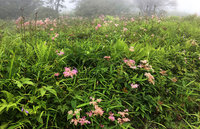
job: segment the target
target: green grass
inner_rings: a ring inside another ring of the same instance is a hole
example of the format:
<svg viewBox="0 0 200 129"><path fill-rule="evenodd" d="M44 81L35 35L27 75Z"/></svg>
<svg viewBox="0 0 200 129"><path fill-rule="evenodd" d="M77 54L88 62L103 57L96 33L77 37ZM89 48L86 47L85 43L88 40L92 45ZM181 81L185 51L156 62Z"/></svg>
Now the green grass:
<svg viewBox="0 0 200 129"><path fill-rule="evenodd" d="M162 128L173 129L195 129L199 128L200 122L200 94L200 35L200 18L195 16L181 17L173 17L156 19L136 18L134 23L129 19L122 19L109 16L105 18L107 23L99 19L83 19L77 18L57 19L56 26L52 24L40 26L29 26L18 28L12 23L0 20L0 119L1 123L0 128L6 128L10 129L19 128L32 128L36 129L43 128L99 128L103 124L105 128L114 129L123 128L138 129L142 128L149 129ZM94 110L94 106L90 104L90 97L103 100L98 105L104 112L102 116L96 115L90 117L85 113ZM142 60L148 60L147 66L150 70L143 68L132 69L122 60L131 59L135 61L135 65L138 66ZM81 126L80 123L76 126L70 122L73 118L84 117L92 123ZM129 109L127 118L131 120L123 124L119 124L116 118L123 118L117 113L125 110ZM71 78L63 75L66 66L72 69L77 69L78 73ZM154 86L144 74L149 72L154 78ZM71 110L74 111L79 108L83 109L74 116L67 113ZM108 120L109 112L114 113L115 121ZM65 52L62 56L57 55L56 50ZM140 85L138 88L131 88L131 83ZM102 25L97 31L95 28L98 23ZM166 71L166 75L161 75L161 69ZM60 35L53 40L52 39L57 33ZM135 47L133 52L128 49L131 47ZM59 72L61 74L57 77L53 75ZM104 59L104 56L110 56L110 59ZM124 32L125 28L129 29ZM21 110L23 106L24 111Z"/></svg>

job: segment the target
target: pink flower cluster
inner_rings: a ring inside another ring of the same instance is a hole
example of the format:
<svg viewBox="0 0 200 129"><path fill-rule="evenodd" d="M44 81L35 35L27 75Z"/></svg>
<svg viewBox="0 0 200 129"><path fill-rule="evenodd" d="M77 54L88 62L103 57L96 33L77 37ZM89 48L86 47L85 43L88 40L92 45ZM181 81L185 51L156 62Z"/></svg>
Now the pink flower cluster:
<svg viewBox="0 0 200 129"><path fill-rule="evenodd" d="M151 65L149 65L147 60L141 60L139 65L138 66L139 68L143 68L148 71L150 70L155 71L153 70Z"/></svg>
<svg viewBox="0 0 200 129"><path fill-rule="evenodd" d="M134 47L131 46L129 49L129 51L134 52Z"/></svg>
<svg viewBox="0 0 200 129"><path fill-rule="evenodd" d="M70 123L74 123L75 126L79 125L77 124L80 123L81 125L81 126L85 124L90 124L91 122L87 120L85 116L84 115L81 119L79 115L76 114L80 114L80 111L83 109L79 108L81 109L76 109L74 112L74 114L72 110L68 111L68 114L71 115L76 116L77 115L77 118L72 119Z"/></svg>
<svg viewBox="0 0 200 129"><path fill-rule="evenodd" d="M135 69L137 68L135 64L135 61L130 59L128 60L129 59L124 59L124 64L125 62L127 66L128 65L130 68Z"/></svg>
<svg viewBox="0 0 200 129"><path fill-rule="evenodd" d="M125 110L123 111L125 112L118 112L118 114L120 114L122 118L118 118L117 120L119 124L122 124L131 120L125 116L130 114L128 114L128 109Z"/></svg>
<svg viewBox="0 0 200 129"><path fill-rule="evenodd" d="M99 103L103 100L99 99L96 100L96 102L94 98L90 97L90 99L93 101L90 102L90 106L92 104L94 107L96 109L89 112L85 113L89 115L90 118L92 115L97 116L98 115L102 116L104 112L102 109L102 108L99 107L97 103Z"/></svg>
<svg viewBox="0 0 200 129"><path fill-rule="evenodd" d="M75 69L71 70L71 68L65 67L65 71L63 72L64 76L65 77L69 77L73 78L74 75L77 75L78 72L77 69Z"/></svg>
<svg viewBox="0 0 200 129"><path fill-rule="evenodd" d="M112 57L109 56L104 56L104 59L108 60Z"/></svg>
<svg viewBox="0 0 200 129"><path fill-rule="evenodd" d="M56 32L54 37L52 37L52 40L56 40L54 39L56 38L60 35L57 33Z"/></svg>
<svg viewBox="0 0 200 129"><path fill-rule="evenodd" d="M154 83L155 85L154 78L151 74L152 73L146 73L144 74L148 79L148 81L154 85Z"/></svg>
<svg viewBox="0 0 200 129"><path fill-rule="evenodd" d="M139 87L139 84L133 84L132 82L131 86L133 89L134 87L134 89Z"/></svg>
<svg viewBox="0 0 200 129"><path fill-rule="evenodd" d="M64 53L61 49L60 53L57 49L56 51L57 55L62 56L60 55L64 55Z"/></svg>
<svg viewBox="0 0 200 129"><path fill-rule="evenodd" d="M114 113L110 112L109 115L108 119L112 121L115 121Z"/></svg>
<svg viewBox="0 0 200 129"><path fill-rule="evenodd" d="M97 30L101 27L101 24L96 24L98 25L94 28Z"/></svg>
<svg viewBox="0 0 200 129"><path fill-rule="evenodd" d="M30 25L34 26L36 26L34 25L43 27L47 28L48 25L53 25L55 28L57 26L57 22L56 19L52 20L51 20L48 18L47 17L44 21L40 20L34 21L35 20L25 22L24 24L23 22L23 18L21 17L19 17L15 22L18 28L22 25L26 27Z"/></svg>

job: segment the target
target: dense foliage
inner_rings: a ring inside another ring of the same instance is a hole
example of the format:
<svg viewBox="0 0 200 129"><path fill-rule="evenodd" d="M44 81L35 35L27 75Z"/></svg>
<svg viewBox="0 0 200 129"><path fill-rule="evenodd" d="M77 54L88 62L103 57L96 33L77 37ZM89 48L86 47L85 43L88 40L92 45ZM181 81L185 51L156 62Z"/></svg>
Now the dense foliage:
<svg viewBox="0 0 200 129"><path fill-rule="evenodd" d="M183 18L177 17L164 18L150 17L152 18L139 17L132 18L120 17L102 16L92 20L79 17L73 18L61 18L54 20L25 21L20 17L16 22L16 27L13 23L5 21L0 21L0 111L1 129L26 128L104 128L112 129L123 128L137 129L146 128L150 129L157 128L161 129L166 128L170 129L195 128L199 128L200 110L199 104L200 80L200 23L200 17L192 16Z"/></svg>

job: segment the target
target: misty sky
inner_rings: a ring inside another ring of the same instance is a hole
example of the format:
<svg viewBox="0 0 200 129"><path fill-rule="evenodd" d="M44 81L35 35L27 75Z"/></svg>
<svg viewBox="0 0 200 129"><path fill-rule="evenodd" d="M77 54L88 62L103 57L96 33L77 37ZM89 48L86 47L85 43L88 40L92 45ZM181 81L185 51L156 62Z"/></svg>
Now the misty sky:
<svg viewBox="0 0 200 129"><path fill-rule="evenodd" d="M200 15L200 0L177 0L177 6L175 10L177 10L183 12L192 14L196 13ZM67 8L66 10L68 10L68 11L74 8L75 7L73 3L65 2L65 4Z"/></svg>

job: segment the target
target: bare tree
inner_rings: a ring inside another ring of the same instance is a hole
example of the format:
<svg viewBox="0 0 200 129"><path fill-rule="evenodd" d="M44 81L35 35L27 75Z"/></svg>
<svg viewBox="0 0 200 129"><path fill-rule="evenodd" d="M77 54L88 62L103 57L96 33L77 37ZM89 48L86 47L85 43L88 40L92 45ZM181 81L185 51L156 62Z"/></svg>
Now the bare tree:
<svg viewBox="0 0 200 129"><path fill-rule="evenodd" d="M48 6L49 7L53 9L54 9L58 14L60 10L58 9L66 7L62 4L66 1L64 0L47 0L46 3Z"/></svg>
<svg viewBox="0 0 200 129"><path fill-rule="evenodd" d="M137 6L139 9L142 15L148 15L148 16L158 13L162 10L164 10L169 7L172 7L176 5L176 0L134 0L134 1L137 5Z"/></svg>

